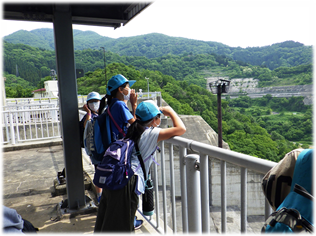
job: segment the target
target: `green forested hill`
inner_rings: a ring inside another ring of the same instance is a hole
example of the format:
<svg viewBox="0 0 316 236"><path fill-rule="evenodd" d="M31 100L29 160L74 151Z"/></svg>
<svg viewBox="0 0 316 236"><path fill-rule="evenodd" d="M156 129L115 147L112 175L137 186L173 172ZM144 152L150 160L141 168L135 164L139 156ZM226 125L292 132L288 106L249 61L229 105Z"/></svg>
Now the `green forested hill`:
<svg viewBox="0 0 316 236"><path fill-rule="evenodd" d="M298 145L287 140L279 133L291 124L291 138L296 131L296 124L308 124L309 133L305 135L310 141L311 133L311 122L312 112L309 106L302 106L306 114L301 117L295 117L296 120L290 123L284 122L284 127L281 128L279 124L276 126L280 129L276 132L268 131L261 126L270 127L269 121L263 121L260 117L243 114L229 106L229 101L222 100L223 116L222 126L223 134L223 139L229 144L231 149L235 151L270 160L279 161L288 152L298 147ZM120 73L124 75L129 79L138 81L133 86L134 90L143 89L145 92L147 88L147 81L145 77L150 78L150 91L161 91L163 99L179 114L192 115L200 115L217 133L217 102L216 95L211 94L209 91L193 84L189 85L186 81L177 81L172 76L166 75L158 71L144 70L137 70L132 66L127 66L121 63L111 63L107 69L107 79L109 79L114 75ZM106 89L104 74L104 70L98 68L96 71L87 73L85 77L78 78L77 82L78 88L78 93L85 94L89 91L97 91L104 94ZM296 101L302 100L304 98L292 98ZM262 99L273 99L268 97Z"/></svg>
<svg viewBox="0 0 316 236"><path fill-rule="evenodd" d="M265 67L255 66L239 61L235 61L225 56L214 54L192 54L174 55L170 54L155 58L150 59L143 56L123 56L107 51L105 55L106 61L106 65L115 62L133 66L139 70L156 70L171 76L177 80L185 81L189 84L195 84L204 88L206 85L206 77L213 76L227 76L230 78L247 78L251 77L259 80L259 86L270 86L274 84L290 85L307 84L312 84L312 65L310 64L291 67L280 67L274 70L271 70ZM56 69L55 51L41 49L21 44L15 44L4 42L4 72L10 74L18 74L22 78L29 82L34 86L37 86L41 79L50 75L50 69ZM90 49L84 50L76 50L75 55L76 69L83 69L85 73L99 69L104 68L104 56L103 51Z"/></svg>
<svg viewBox="0 0 316 236"><path fill-rule="evenodd" d="M270 46L248 48L232 47L216 42L209 42L176 37L172 37L161 34L155 33L140 36L126 37L115 39L101 36L91 31L86 31L74 30L74 46L75 50L93 49L100 50L100 47L105 47L107 51L127 56L143 56L147 58L152 58L161 57L168 54L176 55L191 54L209 54L214 53L218 55L223 55L237 61L241 61L254 65L265 66L271 69L277 68L281 66L286 67L312 63L312 47L304 45L298 42L288 41L281 43L277 43ZM31 31L19 31L5 37L4 40L11 43L20 43L40 48L54 50L53 33L53 29L39 29Z"/></svg>
<svg viewBox="0 0 316 236"><path fill-rule="evenodd" d="M272 71L266 68L239 63L228 58L214 54L184 55L178 56L169 54L158 58L150 59L145 57L121 56L111 52L107 52L107 70L106 76L109 80L114 74L123 73L127 78L138 80L132 88L147 90L147 82L144 77L150 78L150 91L161 91L163 97L179 114L200 115L217 132L216 103L216 97L205 89L205 80L202 74L207 70L211 73L225 73L231 77L253 75L261 78L264 83L269 83L269 79L276 80L276 78L283 80L294 77L298 80L297 83L311 83L311 64L288 68L279 68ZM311 140L311 132L303 132L302 127L311 131L311 114L311 109L302 105L300 112L304 111L303 116L294 118L288 122L277 123L263 118L242 114L236 110L229 107L230 102L222 100L223 112L223 139L228 142L232 150L266 159L277 161L287 152L299 146L287 140L287 135L291 141ZM55 68L55 55L54 51L36 48L21 44L4 43L4 65L5 71L4 75L7 79L5 83L7 97L32 97L31 90L43 87L43 81L51 78L49 74L51 68ZM87 49L75 51L76 67L86 66L90 68L83 78L77 78L78 94L87 94L93 90L104 94L106 90L103 63L103 51ZM295 100L288 103L302 104L302 100ZM15 76L17 71L20 76ZM292 127L286 133L288 127ZM308 108L310 112L305 112Z"/></svg>

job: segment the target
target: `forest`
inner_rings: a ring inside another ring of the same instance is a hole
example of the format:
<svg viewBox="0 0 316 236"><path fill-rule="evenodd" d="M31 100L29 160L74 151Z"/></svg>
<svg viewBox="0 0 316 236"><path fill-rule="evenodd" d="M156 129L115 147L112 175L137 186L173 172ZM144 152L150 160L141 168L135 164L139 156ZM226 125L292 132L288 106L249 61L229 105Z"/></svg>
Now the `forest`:
<svg viewBox="0 0 316 236"><path fill-rule="evenodd" d="M146 69L148 70L159 71L180 81L185 81L189 84L194 84L205 88L206 84L206 77L215 76L227 76L230 78L250 78L259 79L259 87L271 86L274 84L285 85L293 85L312 84L312 64L305 64L292 67L280 67L273 70L263 66L256 66L240 61L236 61L226 56L214 54L191 54L175 55L169 54L156 58L149 59L143 56L123 56L107 51L105 55L106 64L115 63L120 63L133 66L139 70ZM35 88L41 88L43 78L50 75L50 69L56 69L55 51L41 49L22 44L15 44L4 42L4 73L15 75L22 78L27 81ZM99 50L85 49L87 50L75 50L75 58L76 68L83 69L86 74L96 70L104 67L104 54ZM7 96L15 96L13 92ZM28 87L23 87L26 91ZM12 92L15 89L11 87Z"/></svg>
<svg viewBox="0 0 316 236"><path fill-rule="evenodd" d="M306 46L298 42L291 41L287 41L263 47L249 47L245 48L237 47L230 47L224 44L216 42L196 40L177 37L171 37L166 35L155 33L131 37L124 37L116 39L105 37L91 31L87 31L73 30L74 42L74 49L80 51L90 49L97 51L103 55L103 50L99 47L104 47L106 51L112 52L121 56L137 56L149 58L149 59L162 57L168 54L177 55L190 54L188 55L207 54L213 54L222 55L237 61L242 61L253 65L266 67L273 70L279 67L290 67L312 63L312 46ZM51 51L54 51L54 44L53 29L44 29L46 28L29 31L21 30L5 37L3 41L16 44L23 44ZM91 72L95 69L89 69Z"/></svg>
<svg viewBox="0 0 316 236"><path fill-rule="evenodd" d="M274 84L291 85L312 84L312 63L303 61L295 66L289 67L287 63L272 69L265 65L256 65L240 60L235 60L229 56L212 52L200 53L185 52L177 54L168 54L155 57L122 55L108 50L104 53L100 49L89 49L75 50L75 60L76 68L85 70L84 77L77 78L78 94L87 94L92 91L96 91L102 94L106 93L105 75L108 81L115 74L122 74L131 80L138 80L132 88L147 90L147 81L145 77L149 78L150 91L160 91L164 100L179 114L190 115L200 115L217 133L217 103L216 96L210 93L206 88L206 77L215 76L227 76L231 78L250 78L259 79L259 87L270 86ZM229 145L231 150L278 162L288 152L300 146L307 149L312 143L312 107L303 105L303 97L281 98L273 98L269 94L261 98L254 99L244 96L234 99L227 98L222 100L223 118L222 126L223 138ZM54 50L33 47L28 45L11 43L5 41L3 45L5 87L7 97L32 97L32 90L43 87L44 81L51 79L50 70L56 69L55 54ZM298 48L307 47L294 43L284 43L285 51L292 47L296 50L290 52L291 56ZM104 68L104 58L106 62L106 76Z"/></svg>
<svg viewBox="0 0 316 236"><path fill-rule="evenodd" d="M182 81L175 80L172 76L166 75L158 71L144 70L137 70L132 66L127 66L121 63L112 63L107 67L106 76L108 80L114 75L120 73L124 75L129 79L138 81L132 87L137 90L140 89L146 90L147 86L147 81L145 77L150 78L149 83L150 91L160 91L164 100L179 114L192 115L200 115L217 133L217 101L216 96L212 94L207 90L199 86ZM223 116L222 126L223 134L223 138L229 145L232 150L258 157L275 161L279 161L287 152L298 147L297 143L290 142L275 130L268 131L263 125L267 126L268 121L260 120L260 116L255 116L240 112L229 105L230 101L222 100ZM78 93L83 93L87 90L94 90L104 94L106 88L104 74L104 70L98 69L96 71L89 73L84 77L78 78L77 82L78 86ZM310 111L307 115L300 120L300 122L304 121L311 122L311 107L307 105L305 109ZM310 130L306 136L312 136ZM298 97L298 101L303 99ZM311 128L310 126L305 129Z"/></svg>

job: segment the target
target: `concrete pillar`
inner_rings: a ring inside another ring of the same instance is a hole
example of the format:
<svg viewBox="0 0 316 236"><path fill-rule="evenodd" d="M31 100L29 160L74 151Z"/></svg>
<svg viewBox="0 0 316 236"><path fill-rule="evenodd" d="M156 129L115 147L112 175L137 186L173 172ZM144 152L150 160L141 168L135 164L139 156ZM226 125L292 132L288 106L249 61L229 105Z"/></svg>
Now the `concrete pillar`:
<svg viewBox="0 0 316 236"><path fill-rule="evenodd" d="M0 106L6 106L6 99L5 90L5 86L4 81L7 79L4 77L0 76Z"/></svg>
<svg viewBox="0 0 316 236"><path fill-rule="evenodd" d="M77 88L76 79L74 53L73 37L71 11L69 4L56 4L54 11L54 16L53 21L55 41L56 59L58 78L59 97L62 125L62 133L64 152L64 158L66 173L68 204L69 209L77 209L85 205L85 192L83 174L82 158L81 153L79 129L78 120L79 122L78 107Z"/></svg>

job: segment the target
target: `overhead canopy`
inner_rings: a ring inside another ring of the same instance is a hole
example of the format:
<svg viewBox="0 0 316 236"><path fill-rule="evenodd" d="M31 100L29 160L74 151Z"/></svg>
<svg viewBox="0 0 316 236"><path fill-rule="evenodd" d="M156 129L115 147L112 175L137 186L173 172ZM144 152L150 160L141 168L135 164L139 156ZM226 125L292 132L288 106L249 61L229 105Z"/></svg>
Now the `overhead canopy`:
<svg viewBox="0 0 316 236"><path fill-rule="evenodd" d="M134 17L152 3L147 3L143 2L141 3L106 3L102 4L98 3L82 4L78 3L74 4L64 4L64 5L70 6L72 18L72 23L75 24L112 27L117 28L128 23ZM26 21L49 22L53 22L54 7L57 5L62 6L63 4L57 4L52 3L48 4L40 3L25 3L22 2L18 3L4 3L3 8L3 18L6 20L22 20Z"/></svg>

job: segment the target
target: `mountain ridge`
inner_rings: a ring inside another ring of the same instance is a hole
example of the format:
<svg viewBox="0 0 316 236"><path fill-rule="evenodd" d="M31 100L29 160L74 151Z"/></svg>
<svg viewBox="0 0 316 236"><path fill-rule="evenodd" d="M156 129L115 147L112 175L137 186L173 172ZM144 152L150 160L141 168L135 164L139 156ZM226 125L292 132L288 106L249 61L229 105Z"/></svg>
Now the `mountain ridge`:
<svg viewBox="0 0 316 236"><path fill-rule="evenodd" d="M249 47L245 48L237 47L230 47L222 43L216 42L191 39L180 37L173 37L158 33L153 33L128 37L113 38L102 36L95 32L89 31L73 30L74 40L74 50L81 50L92 49L101 50L100 47L105 47L106 50L124 56L144 56L148 58L154 58L163 56L169 54L179 55L186 54L215 54L227 56L235 60L260 66L265 66L271 69L277 68L281 66L288 67L304 64L312 63L312 46L306 46L302 43L291 41L287 41L266 46L260 47ZM21 30L14 33L3 38L7 42L16 44L19 43L48 50L54 50L54 44L53 29L45 28L29 31Z"/></svg>

